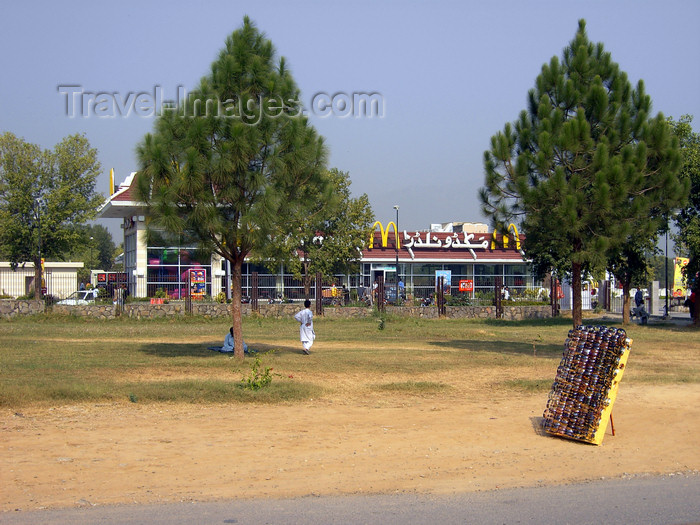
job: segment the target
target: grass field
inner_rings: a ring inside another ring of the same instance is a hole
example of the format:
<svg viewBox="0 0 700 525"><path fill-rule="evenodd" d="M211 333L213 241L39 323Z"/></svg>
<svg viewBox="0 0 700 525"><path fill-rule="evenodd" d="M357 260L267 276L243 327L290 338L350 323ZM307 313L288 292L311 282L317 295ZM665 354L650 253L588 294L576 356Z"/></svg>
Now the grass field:
<svg viewBox="0 0 700 525"><path fill-rule="evenodd" d="M297 323L290 319L244 318L245 340L258 354L241 360L206 349L210 345L221 345L230 321L190 318L177 320L137 321L125 319L103 322L73 318L41 316L0 322L0 406L11 408L64 405L84 402L269 403L292 403L311 398L362 396L379 401L384 396L447 396L476 398L516 392L547 392L551 386L571 322L570 318L524 322L402 319L388 318L381 331L377 319L316 319L317 339L310 356L301 356ZM700 341L695 330L670 325L630 326L627 333L634 341L624 383L668 384L700 382ZM253 377L256 365L260 374L269 369L271 385L257 390L245 389L242 381Z"/></svg>

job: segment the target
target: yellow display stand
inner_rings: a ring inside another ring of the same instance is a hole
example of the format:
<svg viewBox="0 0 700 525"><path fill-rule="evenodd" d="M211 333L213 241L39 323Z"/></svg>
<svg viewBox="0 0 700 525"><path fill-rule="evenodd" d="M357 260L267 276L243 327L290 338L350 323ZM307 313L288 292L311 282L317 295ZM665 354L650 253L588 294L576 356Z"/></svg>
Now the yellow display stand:
<svg viewBox="0 0 700 525"><path fill-rule="evenodd" d="M557 375L549 395L548 403L543 415L543 430L552 435L599 445L601 444L607 428L608 420L612 420L612 410L622 376L626 367L632 340L628 338L624 330L602 326L579 326L569 332L569 336L566 341L562 360L557 370Z"/></svg>
<svg viewBox="0 0 700 525"><path fill-rule="evenodd" d="M627 349L621 357L618 366L618 371L613 380L612 385L608 392L609 405L602 411L600 424L593 437L592 443L598 445L602 443L607 427L608 420L612 421L612 410L619 388L619 384L625 369L629 355L629 347L632 343L632 339L628 339L629 343Z"/></svg>

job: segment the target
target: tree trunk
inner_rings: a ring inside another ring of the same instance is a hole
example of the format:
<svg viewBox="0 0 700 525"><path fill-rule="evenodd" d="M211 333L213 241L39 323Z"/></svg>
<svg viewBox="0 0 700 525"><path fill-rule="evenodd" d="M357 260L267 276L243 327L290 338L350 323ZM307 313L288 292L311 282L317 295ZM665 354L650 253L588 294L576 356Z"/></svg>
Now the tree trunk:
<svg viewBox="0 0 700 525"><path fill-rule="evenodd" d="M576 327L583 324L582 313L582 304L581 267L581 263L572 263L572 298L573 302L572 309L573 326Z"/></svg>
<svg viewBox="0 0 700 525"><path fill-rule="evenodd" d="M42 287L42 277L41 260L37 258L34 262L35 271L34 286L34 296L35 300L40 300L42 297L41 293Z"/></svg>
<svg viewBox="0 0 700 525"><path fill-rule="evenodd" d="M305 299L309 299L310 297L311 283L311 277L308 273L308 269L305 269L304 272L303 282L304 284L304 295Z"/></svg>
<svg viewBox="0 0 700 525"><path fill-rule="evenodd" d="M231 309L234 340L234 356L241 359L244 359L244 354L242 326L242 308L241 304L242 296L242 266L243 258L232 261L233 283Z"/></svg>
<svg viewBox="0 0 700 525"><path fill-rule="evenodd" d="M304 260L302 264L304 275L303 273L303 278L305 299L310 299L311 280L311 276L309 274L309 263L307 257L306 252L304 252Z"/></svg>
<svg viewBox="0 0 700 525"><path fill-rule="evenodd" d="M631 282L629 281L622 281L622 287L623 301L622 310L623 308L622 315L623 325L629 324L631 320L630 318L631 302L630 294Z"/></svg>

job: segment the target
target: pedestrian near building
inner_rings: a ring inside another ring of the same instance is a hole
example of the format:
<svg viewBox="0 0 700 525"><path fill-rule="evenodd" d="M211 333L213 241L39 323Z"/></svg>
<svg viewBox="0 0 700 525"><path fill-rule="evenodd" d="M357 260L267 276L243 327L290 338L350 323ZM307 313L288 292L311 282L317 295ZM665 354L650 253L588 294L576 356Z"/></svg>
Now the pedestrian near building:
<svg viewBox="0 0 700 525"><path fill-rule="evenodd" d="M695 315L695 310L697 306L696 301L697 303L696 293L694 289L691 293L691 294L687 300L686 300L685 304L689 309L690 316L691 320L693 320Z"/></svg>
<svg viewBox="0 0 700 525"><path fill-rule="evenodd" d="M305 299L304 304L305 308L294 315L295 320L300 323L300 339L303 348L302 351L305 355L310 355L310 349L315 339L315 334L313 324L313 314L310 308L311 303L309 299Z"/></svg>

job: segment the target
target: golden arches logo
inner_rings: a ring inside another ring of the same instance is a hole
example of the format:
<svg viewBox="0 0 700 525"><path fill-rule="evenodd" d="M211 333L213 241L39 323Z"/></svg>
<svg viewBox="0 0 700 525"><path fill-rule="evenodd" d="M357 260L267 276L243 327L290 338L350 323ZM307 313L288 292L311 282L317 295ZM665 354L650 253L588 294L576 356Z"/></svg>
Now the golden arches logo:
<svg viewBox="0 0 700 525"><path fill-rule="evenodd" d="M392 221L387 224L386 231L380 221L376 221L373 225L372 232L370 236L369 245L369 249L373 248L374 233L376 230L376 226L379 225L382 242L382 247L386 248L388 243L388 239L389 229L393 226L395 234L396 242L396 248L400 250L400 244L399 233L395 222Z"/></svg>
<svg viewBox="0 0 700 525"><path fill-rule="evenodd" d="M502 242L503 248L507 248L509 243L509 232L513 231L512 232L512 238L514 239L517 251L521 251L521 244L519 234L517 228L514 223L510 223L508 227L506 232L502 238ZM497 231L494 229L492 236L491 248L492 250L496 248Z"/></svg>

